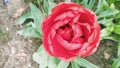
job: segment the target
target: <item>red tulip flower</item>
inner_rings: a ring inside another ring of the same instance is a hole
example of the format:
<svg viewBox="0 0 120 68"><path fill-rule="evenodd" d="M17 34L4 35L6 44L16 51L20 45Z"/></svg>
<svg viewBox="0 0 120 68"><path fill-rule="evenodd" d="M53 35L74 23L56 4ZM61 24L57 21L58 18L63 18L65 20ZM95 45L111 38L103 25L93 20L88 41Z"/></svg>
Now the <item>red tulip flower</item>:
<svg viewBox="0 0 120 68"><path fill-rule="evenodd" d="M97 50L100 40L100 26L97 21L97 17L96 17L95 13L90 10L87 9L78 4L71 2L61 2L61 3L57 5L57 6L53 8L52 13L45 18L42 24L43 41L43 45L48 54L52 56L56 57L60 59L68 61L72 61L74 59L78 56L85 57L92 54Z"/></svg>

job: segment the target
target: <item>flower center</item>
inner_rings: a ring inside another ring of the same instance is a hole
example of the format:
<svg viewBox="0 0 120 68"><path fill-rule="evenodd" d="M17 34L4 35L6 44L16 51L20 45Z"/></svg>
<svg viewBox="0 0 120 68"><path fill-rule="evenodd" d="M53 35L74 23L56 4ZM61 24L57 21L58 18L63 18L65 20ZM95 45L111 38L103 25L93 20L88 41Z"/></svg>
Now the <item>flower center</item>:
<svg viewBox="0 0 120 68"><path fill-rule="evenodd" d="M60 27L57 31L58 34L63 37L64 40L71 41L74 35L74 33L70 25L68 24L65 25Z"/></svg>

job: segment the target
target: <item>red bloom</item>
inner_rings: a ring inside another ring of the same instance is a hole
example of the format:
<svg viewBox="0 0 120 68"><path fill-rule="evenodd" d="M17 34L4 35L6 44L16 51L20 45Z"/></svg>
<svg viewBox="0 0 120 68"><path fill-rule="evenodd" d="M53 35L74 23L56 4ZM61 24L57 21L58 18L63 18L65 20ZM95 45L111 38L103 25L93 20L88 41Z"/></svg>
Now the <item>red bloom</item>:
<svg viewBox="0 0 120 68"><path fill-rule="evenodd" d="M61 60L71 61L76 57L78 56L85 57L95 52L96 51L100 41L100 27L98 23L97 24L97 19L95 14L91 11L85 8L80 5L70 2L63 2L57 5L57 6L53 8L52 12L49 16L45 18L42 25L43 39L43 44L45 49L48 53L49 54L58 58L63 59Z"/></svg>

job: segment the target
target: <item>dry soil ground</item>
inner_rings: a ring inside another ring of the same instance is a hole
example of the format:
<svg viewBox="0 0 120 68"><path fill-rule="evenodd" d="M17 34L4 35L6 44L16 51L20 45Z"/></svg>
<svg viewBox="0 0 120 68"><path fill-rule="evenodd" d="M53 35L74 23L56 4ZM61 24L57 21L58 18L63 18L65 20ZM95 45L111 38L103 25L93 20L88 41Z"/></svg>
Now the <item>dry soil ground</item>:
<svg viewBox="0 0 120 68"><path fill-rule="evenodd" d="M36 43L38 42L32 43L37 40L34 39L34 40L31 38L25 38L21 36L18 35L17 32L18 31L23 27L19 25L18 26L17 21L19 16L26 10L28 2L25 3L23 0L9 0L9 1L8 5L4 5L3 0L0 0L0 68L38 68L38 65L32 60L32 56L33 52L35 52L39 45L39 44Z"/></svg>

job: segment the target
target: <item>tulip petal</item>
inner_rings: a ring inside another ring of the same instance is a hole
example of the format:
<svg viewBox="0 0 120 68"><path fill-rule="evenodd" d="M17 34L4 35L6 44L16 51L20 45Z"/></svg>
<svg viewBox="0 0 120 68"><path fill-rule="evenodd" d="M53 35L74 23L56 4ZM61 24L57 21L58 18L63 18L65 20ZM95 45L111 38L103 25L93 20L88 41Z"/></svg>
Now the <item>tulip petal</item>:
<svg viewBox="0 0 120 68"><path fill-rule="evenodd" d="M57 6L53 8L52 12L54 13L55 12L60 12L58 11L64 10L71 7L76 7L80 8L83 7L79 5L72 2L61 2L61 3L57 5Z"/></svg>
<svg viewBox="0 0 120 68"><path fill-rule="evenodd" d="M54 55L64 60L68 61L72 61L76 56L77 55L70 54L68 50L61 46L61 44L56 40L58 39L54 39L51 41L55 43L52 43L52 46L54 51Z"/></svg>
<svg viewBox="0 0 120 68"><path fill-rule="evenodd" d="M69 42L65 40L61 37L58 35L57 34L56 38L59 43L60 45L61 43L61 47L62 45L65 49L72 50L80 48L82 45L82 44L73 43L69 43Z"/></svg>

